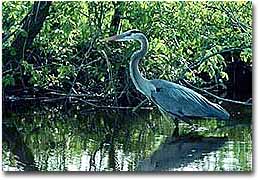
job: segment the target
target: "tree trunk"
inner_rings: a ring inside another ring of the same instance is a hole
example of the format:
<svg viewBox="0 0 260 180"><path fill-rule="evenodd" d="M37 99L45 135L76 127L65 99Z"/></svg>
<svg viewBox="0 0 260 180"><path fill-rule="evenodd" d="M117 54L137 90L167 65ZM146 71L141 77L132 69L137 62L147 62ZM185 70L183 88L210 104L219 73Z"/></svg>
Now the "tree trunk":
<svg viewBox="0 0 260 180"><path fill-rule="evenodd" d="M3 69L2 67L3 72L11 72L12 76L15 80L15 86L17 87L21 87L21 85L24 89L26 85L29 78L25 78L22 72L21 63L22 59L26 58L25 54L28 49L32 44L34 39L43 27L43 24L49 14L49 8L52 2L50 1L35 1L30 12L24 17L20 24L21 24L20 30L16 32L14 41L12 42L11 46L5 49L3 49Z"/></svg>
<svg viewBox="0 0 260 180"><path fill-rule="evenodd" d="M51 1L35 1L33 5L31 12L23 19L23 23L21 29L21 30L17 35L11 46L13 47L16 52L16 62L19 63L21 59L24 55L25 51L31 46L33 41L36 36L40 31L46 18L49 14L49 8L51 4Z"/></svg>
<svg viewBox="0 0 260 180"><path fill-rule="evenodd" d="M114 2L114 6L115 8L114 13L110 26L110 36L117 34L118 30L119 30L120 22L122 14L121 10L120 9L120 4L123 2Z"/></svg>

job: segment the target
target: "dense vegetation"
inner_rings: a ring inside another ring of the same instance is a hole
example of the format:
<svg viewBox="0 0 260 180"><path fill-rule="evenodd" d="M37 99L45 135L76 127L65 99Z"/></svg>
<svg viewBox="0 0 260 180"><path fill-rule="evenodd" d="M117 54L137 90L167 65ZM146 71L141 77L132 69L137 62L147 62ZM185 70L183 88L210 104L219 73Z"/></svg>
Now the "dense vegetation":
<svg viewBox="0 0 260 180"><path fill-rule="evenodd" d="M59 99L84 102L94 106L123 106L136 105L145 98L137 93L129 77L128 70L129 57L134 50L138 48L138 43L112 43L99 41L104 38L127 30L137 28L145 33L150 43L150 48L140 67L142 72L148 79L159 78L180 82L184 79L188 82L202 88L214 88L227 89L226 83L231 80L227 68L230 63L238 60L252 68L252 2L246 2L25 2L16 2L4 1L2 10L3 16L3 65L2 69L4 100L11 100L35 98L46 101L50 101Z"/></svg>

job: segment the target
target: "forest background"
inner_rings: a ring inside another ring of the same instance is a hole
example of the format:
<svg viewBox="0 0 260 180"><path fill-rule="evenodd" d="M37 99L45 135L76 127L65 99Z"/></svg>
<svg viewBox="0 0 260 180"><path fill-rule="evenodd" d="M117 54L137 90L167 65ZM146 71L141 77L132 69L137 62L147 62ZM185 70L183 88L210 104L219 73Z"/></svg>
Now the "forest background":
<svg viewBox="0 0 260 180"><path fill-rule="evenodd" d="M131 81L128 71L129 58L134 50L138 48L138 43L111 43L100 41L104 38L131 29L137 28L146 35L150 43L149 52L142 61L140 67L143 74L149 79L164 79L182 84L199 91L205 95L212 97L211 92L219 96L212 96L220 100L231 99L243 104L250 104L252 95L252 2L102 2L33 2L29 1L17 2L4 1L2 5L3 21L2 29L3 51L2 73L3 85L3 102L21 101L39 102L80 102L89 106L98 108L107 107L134 107L144 101L145 97L138 93Z"/></svg>

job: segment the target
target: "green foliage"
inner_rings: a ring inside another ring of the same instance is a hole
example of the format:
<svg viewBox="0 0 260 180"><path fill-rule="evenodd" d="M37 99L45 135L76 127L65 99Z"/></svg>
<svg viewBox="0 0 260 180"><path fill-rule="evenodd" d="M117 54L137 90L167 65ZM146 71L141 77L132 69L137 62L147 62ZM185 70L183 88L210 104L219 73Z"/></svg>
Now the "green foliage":
<svg viewBox="0 0 260 180"><path fill-rule="evenodd" d="M123 30L139 27L148 35L150 43L150 50L149 56L157 56L164 55L169 58L160 58L156 61L157 67L156 72L163 67L167 71L160 74L169 74L168 79L176 79L181 73L177 73L177 77L171 68L166 68L169 64L183 71L187 71L187 66L199 60L203 57L219 52L224 49L232 47L251 47L252 43L252 4L249 2L240 3L234 2L175 2L168 3L154 2L147 2L141 3L137 2L133 2L133 9L128 6L125 10L129 17L133 17L134 21L124 22ZM207 72L211 78L221 73L223 74L226 63L220 53L208 59L206 63L202 63L199 68L199 72ZM154 69L153 62L145 63L147 67L148 71ZM186 78L197 78L191 76L193 73L186 73ZM249 51L248 56L253 55Z"/></svg>
<svg viewBox="0 0 260 180"><path fill-rule="evenodd" d="M30 1L4 1L2 7L2 16L3 14L2 21L2 34L5 35L9 35L15 32L17 32L19 31L20 23L22 20L30 10L32 6L32 2ZM3 43L3 47L8 47L14 38L14 36L7 41L8 42Z"/></svg>
<svg viewBox="0 0 260 180"><path fill-rule="evenodd" d="M253 60L252 56L253 52L252 54L252 49L251 48L247 48L243 50L240 55L241 56L241 60L247 63L253 64L252 63L252 58Z"/></svg>
<svg viewBox="0 0 260 180"><path fill-rule="evenodd" d="M3 77L2 83L3 81L3 87L14 86L15 84L15 80L13 76L9 74L8 74L4 76Z"/></svg>
<svg viewBox="0 0 260 180"><path fill-rule="evenodd" d="M79 2L53 2L50 8L49 14L41 31L34 40L33 47L41 58L40 65L26 58L27 64L23 61L24 73L31 75L30 82L32 86L46 87L53 86L60 88L66 87L66 91L70 90L74 78L86 92L96 87L96 93L113 94L119 94L129 81L129 76L126 74L130 55L137 47L139 43L109 44L99 40L111 35L112 30L111 23L117 7L121 13L120 32L135 28L139 29L145 33L150 43L149 52L141 63L141 69L147 78L160 78L173 81L181 78L185 78L199 84L205 81L197 75L205 72L213 82L217 80L223 82L229 79L226 68L231 60L226 58L221 52L226 51L234 55L232 48L240 49L234 56L249 64L252 64L252 2L217 2L211 1L193 2ZM19 30L19 23L32 6L32 2L3 2L3 27L4 33L9 34L16 31L26 37L27 33ZM2 44L10 49L11 55L15 56L16 52L9 46L15 36L13 36Z"/></svg>

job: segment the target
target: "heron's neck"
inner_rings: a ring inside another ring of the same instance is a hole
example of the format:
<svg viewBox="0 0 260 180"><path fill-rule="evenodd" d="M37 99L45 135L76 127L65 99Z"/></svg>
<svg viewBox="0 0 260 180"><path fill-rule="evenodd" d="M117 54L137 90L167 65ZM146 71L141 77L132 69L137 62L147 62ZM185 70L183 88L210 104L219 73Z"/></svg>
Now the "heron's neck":
<svg viewBox="0 0 260 180"><path fill-rule="evenodd" d="M130 75L133 82L136 88L144 94L146 94L146 90L145 85L146 85L148 80L143 77L140 72L138 66L140 59L142 59L145 55L148 50L148 41L144 35L141 35L138 40L141 44L141 49L133 53L131 57L130 68Z"/></svg>

